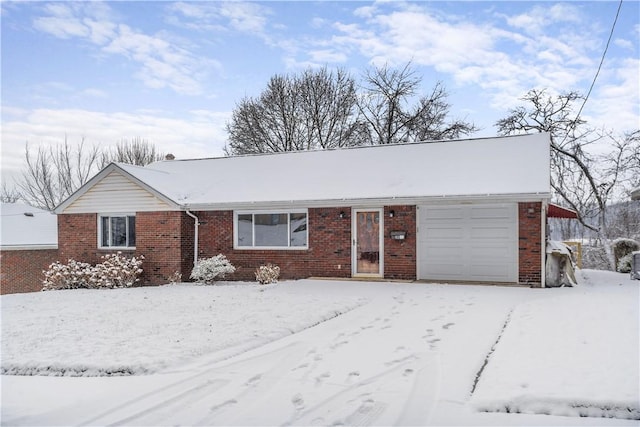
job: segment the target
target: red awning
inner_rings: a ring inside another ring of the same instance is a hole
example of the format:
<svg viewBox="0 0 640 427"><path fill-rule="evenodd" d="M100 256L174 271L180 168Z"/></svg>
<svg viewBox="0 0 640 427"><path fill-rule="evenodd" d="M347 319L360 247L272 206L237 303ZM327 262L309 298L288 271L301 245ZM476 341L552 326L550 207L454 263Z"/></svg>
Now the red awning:
<svg viewBox="0 0 640 427"><path fill-rule="evenodd" d="M551 218L559 218L576 219L578 218L577 213L573 210L566 208L553 204L549 204L548 207L547 216Z"/></svg>

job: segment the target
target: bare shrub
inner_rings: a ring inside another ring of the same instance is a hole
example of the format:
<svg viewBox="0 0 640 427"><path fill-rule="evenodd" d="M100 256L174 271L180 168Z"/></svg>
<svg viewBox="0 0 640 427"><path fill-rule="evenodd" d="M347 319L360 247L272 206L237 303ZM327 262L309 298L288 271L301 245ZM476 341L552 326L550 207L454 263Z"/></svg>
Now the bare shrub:
<svg viewBox="0 0 640 427"><path fill-rule="evenodd" d="M269 263L269 264L258 267L255 272L256 280L261 284L268 284L275 283L279 280L280 268L276 265Z"/></svg>

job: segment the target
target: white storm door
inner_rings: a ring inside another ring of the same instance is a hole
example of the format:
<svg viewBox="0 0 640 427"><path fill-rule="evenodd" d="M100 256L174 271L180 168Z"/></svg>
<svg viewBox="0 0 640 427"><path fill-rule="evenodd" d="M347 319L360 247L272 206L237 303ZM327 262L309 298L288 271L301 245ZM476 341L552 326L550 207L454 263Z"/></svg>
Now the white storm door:
<svg viewBox="0 0 640 427"><path fill-rule="evenodd" d="M383 209L353 209L352 212L352 272L353 276L366 277L383 277L383 260L384 256L383 243Z"/></svg>

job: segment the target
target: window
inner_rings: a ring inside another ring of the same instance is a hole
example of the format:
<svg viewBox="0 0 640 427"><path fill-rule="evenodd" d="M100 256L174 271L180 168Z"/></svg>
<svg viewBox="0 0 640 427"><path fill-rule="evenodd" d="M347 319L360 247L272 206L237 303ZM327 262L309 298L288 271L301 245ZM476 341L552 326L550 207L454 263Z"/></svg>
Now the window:
<svg viewBox="0 0 640 427"><path fill-rule="evenodd" d="M135 215L115 215L111 216L99 216L99 246L102 248L135 248Z"/></svg>
<svg viewBox="0 0 640 427"><path fill-rule="evenodd" d="M307 225L307 211L292 211L284 212L269 211L267 212L236 212L235 219L235 247L240 248L296 248L303 249L307 247L308 238Z"/></svg>

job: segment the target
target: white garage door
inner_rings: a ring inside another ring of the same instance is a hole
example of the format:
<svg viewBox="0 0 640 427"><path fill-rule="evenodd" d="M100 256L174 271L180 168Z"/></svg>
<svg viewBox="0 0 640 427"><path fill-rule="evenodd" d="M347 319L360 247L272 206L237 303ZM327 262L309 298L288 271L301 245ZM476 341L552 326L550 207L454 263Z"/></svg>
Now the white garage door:
<svg viewBox="0 0 640 427"><path fill-rule="evenodd" d="M493 204L491 205L466 205L418 206L418 278L432 280L518 282L518 249L517 204Z"/></svg>

